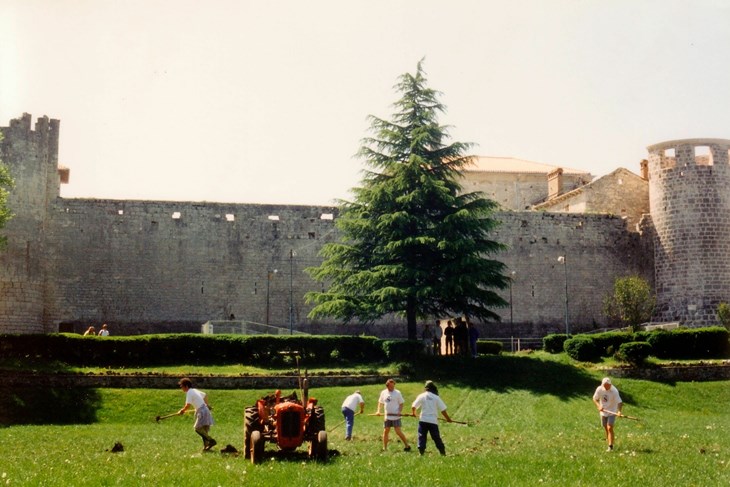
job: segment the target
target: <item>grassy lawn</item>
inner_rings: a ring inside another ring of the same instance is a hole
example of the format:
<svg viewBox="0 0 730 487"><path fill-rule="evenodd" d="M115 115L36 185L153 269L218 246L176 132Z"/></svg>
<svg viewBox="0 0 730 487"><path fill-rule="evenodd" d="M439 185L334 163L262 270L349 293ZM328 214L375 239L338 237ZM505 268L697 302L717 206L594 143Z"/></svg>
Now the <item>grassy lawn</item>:
<svg viewBox="0 0 730 487"><path fill-rule="evenodd" d="M403 452L392 431L389 451L381 452L381 417L357 416L354 441L345 443L340 404L352 387L317 388L314 380L312 393L326 410L331 458L326 465L307 460L304 447L294 454L281 455L269 443L264 464L254 465L239 456L200 452L202 444L192 428L192 417L174 417L157 424L154 416L177 411L185 398L179 390L122 390L38 391L24 395L23 403L0 403L0 408L47 408L52 419L74 418L67 410L71 403L81 419L65 425L16 425L0 428L0 485L92 486L117 485L309 485L314 486L377 485L594 485L606 481L619 485L730 486L730 382L663 383L626 379L614 380L626 403L624 413L642 418L640 422L618 419L616 451L608 453L591 396L600 379L600 372L576 367L561 358L538 356L487 357L472 361L447 360L428 364L414 374L414 381L397 384L409 404L422 389L423 378L434 378L453 418L473 425L440 424L448 455L440 457L429 439L426 456ZM211 429L221 448L228 444L242 450L242 411L268 390L209 390L216 425ZM381 384L360 387L366 402L366 413L374 411ZM416 419L403 418L405 433L415 446ZM115 441L124 444L124 453L110 453ZM0 391L5 398L14 391Z"/></svg>

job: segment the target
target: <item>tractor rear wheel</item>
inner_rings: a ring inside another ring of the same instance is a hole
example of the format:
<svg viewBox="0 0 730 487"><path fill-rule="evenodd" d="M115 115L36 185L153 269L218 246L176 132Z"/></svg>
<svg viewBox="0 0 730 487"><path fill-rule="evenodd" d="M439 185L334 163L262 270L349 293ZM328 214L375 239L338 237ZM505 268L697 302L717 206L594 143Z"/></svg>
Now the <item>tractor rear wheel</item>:
<svg viewBox="0 0 730 487"><path fill-rule="evenodd" d="M259 419L258 408L256 407L249 407L245 409L244 441L244 456L248 459L251 455L251 436L254 431L260 431L261 427Z"/></svg>

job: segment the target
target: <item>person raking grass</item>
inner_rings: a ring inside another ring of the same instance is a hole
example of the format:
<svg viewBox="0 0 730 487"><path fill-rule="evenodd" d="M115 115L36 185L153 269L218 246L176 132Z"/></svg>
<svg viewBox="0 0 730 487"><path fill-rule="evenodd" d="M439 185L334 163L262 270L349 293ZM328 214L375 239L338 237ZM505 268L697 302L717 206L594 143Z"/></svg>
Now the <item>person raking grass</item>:
<svg viewBox="0 0 730 487"><path fill-rule="evenodd" d="M600 413L602 427L604 428L608 446L607 451L613 451L614 445L614 424L617 416L621 416L621 411L623 404L617 388L613 386L610 378L605 377L597 388L593 396L593 401Z"/></svg>
<svg viewBox="0 0 730 487"><path fill-rule="evenodd" d="M417 444L419 453L423 455L426 449L427 437L429 433L441 455L446 455L445 446L441 438L438 423L438 414L441 413L447 422L453 422L446 411L447 406L439 396L437 387L432 381L428 380L424 386L425 391L418 396L416 398L412 404L412 415L416 416L417 409L421 409L418 427L418 431Z"/></svg>
<svg viewBox="0 0 730 487"><path fill-rule="evenodd" d="M192 387L192 381L188 378L184 378L179 381L180 388L186 393L185 406L178 411L178 415L182 415L192 406L195 410L195 418L194 431L203 438L203 451L208 451L218 443L209 434L210 426L214 424L208 401L207 394Z"/></svg>

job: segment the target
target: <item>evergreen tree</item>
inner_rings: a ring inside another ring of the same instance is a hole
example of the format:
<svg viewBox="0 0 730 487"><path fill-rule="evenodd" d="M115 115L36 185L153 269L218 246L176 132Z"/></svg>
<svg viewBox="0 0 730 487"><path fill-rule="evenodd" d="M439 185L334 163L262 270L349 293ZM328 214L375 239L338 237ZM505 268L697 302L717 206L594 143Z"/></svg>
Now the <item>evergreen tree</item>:
<svg viewBox="0 0 730 487"><path fill-rule="evenodd" d="M13 216L7 204L10 191L14 186L14 182L7 167L0 158L0 229L4 228L6 224ZM0 235L0 248L4 247L7 242L7 237ZM0 131L0 144L2 141L3 135Z"/></svg>
<svg viewBox="0 0 730 487"><path fill-rule="evenodd" d="M482 197L481 193L462 194L458 178L461 170L472 162L465 154L472 144L455 142L447 145L448 127L437 124L437 114L446 110L438 100L440 93L428 87L421 60L414 75L405 73L394 88L403 95L394 105L395 113L390 122L370 115L372 137L365 138L358 154L370 169L364 171L361 187L353 188L354 202L339 201L340 210L336 225L341 234L341 241L324 245L320 255L324 257L323 265L307 270L315 280L330 283L327 291L306 293L307 302L315 304L309 318L328 316L349 321L356 318L368 322L390 313L405 315L409 339L416 339L416 319L460 315L486 320L500 318L490 309L507 305L495 291L507 285L503 263L486 258L504 248L501 244L488 239L488 234L498 223L490 217L497 204Z"/></svg>

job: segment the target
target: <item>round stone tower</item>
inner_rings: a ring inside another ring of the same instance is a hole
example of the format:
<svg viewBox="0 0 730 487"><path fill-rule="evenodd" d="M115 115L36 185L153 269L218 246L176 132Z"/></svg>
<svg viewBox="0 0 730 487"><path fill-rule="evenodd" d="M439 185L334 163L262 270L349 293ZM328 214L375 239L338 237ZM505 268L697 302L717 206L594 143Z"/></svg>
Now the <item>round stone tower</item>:
<svg viewBox="0 0 730 487"><path fill-rule="evenodd" d="M717 323L716 312L719 302L730 302L730 168L728 155L730 139L685 139L659 143L648 147L649 161L650 214L655 230L654 254L657 301L656 319L662 321L678 321L691 326L712 325Z"/></svg>

